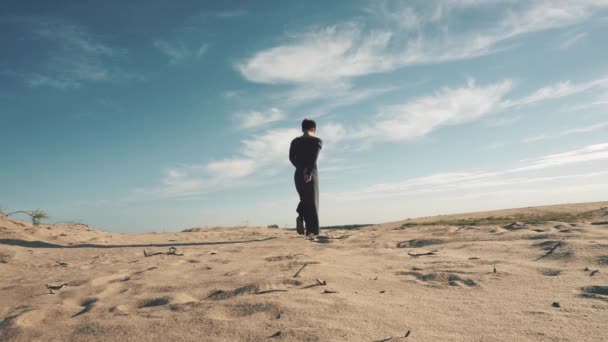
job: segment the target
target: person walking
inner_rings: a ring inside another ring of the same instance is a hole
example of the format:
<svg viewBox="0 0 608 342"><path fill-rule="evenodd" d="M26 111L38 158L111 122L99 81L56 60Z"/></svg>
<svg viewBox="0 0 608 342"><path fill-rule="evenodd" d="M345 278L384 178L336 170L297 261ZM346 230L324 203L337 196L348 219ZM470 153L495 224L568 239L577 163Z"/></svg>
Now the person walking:
<svg viewBox="0 0 608 342"><path fill-rule="evenodd" d="M296 221L296 227L298 234L305 234L308 236L315 236L319 234L319 183L317 165L317 161L322 145L322 140L316 136L316 125L315 121L308 119L304 119L301 125L303 134L292 140L289 153L289 160L296 169L294 175L294 181L300 200L296 210L298 214Z"/></svg>

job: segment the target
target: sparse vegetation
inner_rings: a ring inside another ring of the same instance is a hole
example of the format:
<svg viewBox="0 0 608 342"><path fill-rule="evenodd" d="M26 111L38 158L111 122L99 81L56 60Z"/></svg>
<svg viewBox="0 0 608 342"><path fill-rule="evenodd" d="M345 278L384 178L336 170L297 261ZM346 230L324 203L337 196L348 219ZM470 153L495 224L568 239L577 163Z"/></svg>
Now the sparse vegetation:
<svg viewBox="0 0 608 342"><path fill-rule="evenodd" d="M33 226L38 226L40 223L40 221L49 217L47 213L39 209L36 209L32 211L16 211L5 214L5 216L9 216L11 215L20 213L25 214L31 217Z"/></svg>
<svg viewBox="0 0 608 342"><path fill-rule="evenodd" d="M353 224L351 225L344 225L328 226L322 227L319 229L326 230L336 230L340 229L349 230L354 230L359 228L371 226L370 224Z"/></svg>
<svg viewBox="0 0 608 342"><path fill-rule="evenodd" d="M45 219L49 217L47 213L39 209L38 209L31 211L32 223L34 226L38 226L40 224L40 220Z"/></svg>
<svg viewBox="0 0 608 342"><path fill-rule="evenodd" d="M467 226L496 225L503 225L515 222L523 222L527 224L543 224L550 221L565 222L573 222L587 219L591 219L595 211L587 212L575 214L571 213L553 213L531 214L521 214L509 216L493 216L474 218L450 219L445 219L434 221L414 223L408 222L400 227L404 228L410 227L415 224L423 226L436 225Z"/></svg>

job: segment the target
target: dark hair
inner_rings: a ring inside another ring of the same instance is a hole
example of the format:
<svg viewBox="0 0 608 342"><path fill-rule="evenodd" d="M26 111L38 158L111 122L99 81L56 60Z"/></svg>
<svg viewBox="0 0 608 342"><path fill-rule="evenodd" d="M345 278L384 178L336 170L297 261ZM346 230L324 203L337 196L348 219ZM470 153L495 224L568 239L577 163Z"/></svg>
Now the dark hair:
<svg viewBox="0 0 608 342"><path fill-rule="evenodd" d="M302 131L305 132L306 132L312 129L316 129L316 123L314 120L308 119L304 119L302 122Z"/></svg>

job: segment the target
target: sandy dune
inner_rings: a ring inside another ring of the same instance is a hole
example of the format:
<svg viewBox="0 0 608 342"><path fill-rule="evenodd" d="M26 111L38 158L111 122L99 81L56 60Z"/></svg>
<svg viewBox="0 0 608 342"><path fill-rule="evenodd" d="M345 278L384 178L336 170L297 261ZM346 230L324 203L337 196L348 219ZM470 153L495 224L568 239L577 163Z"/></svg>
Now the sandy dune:
<svg viewBox="0 0 608 342"><path fill-rule="evenodd" d="M608 202L602 202L423 218L348 230L325 230L320 241L308 241L289 230L263 228L223 228L184 233L146 234L114 234L76 225L38 225L0 216L0 341L383 341L398 341L608 341ZM51 292L44 284L66 287ZM153 254L167 251L175 246L175 254Z"/></svg>

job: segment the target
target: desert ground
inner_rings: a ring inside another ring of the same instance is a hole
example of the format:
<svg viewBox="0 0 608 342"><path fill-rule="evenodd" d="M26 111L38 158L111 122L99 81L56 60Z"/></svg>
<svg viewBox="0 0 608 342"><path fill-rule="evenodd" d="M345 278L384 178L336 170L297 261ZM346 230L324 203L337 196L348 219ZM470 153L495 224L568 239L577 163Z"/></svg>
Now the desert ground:
<svg viewBox="0 0 608 342"><path fill-rule="evenodd" d="M174 233L116 234L77 224L37 225L0 215L0 341L525 341L608 341L608 202L602 202L504 210L479 213L421 218L370 226L323 230L320 238L312 241L296 234L294 230L258 227L199 229Z"/></svg>

